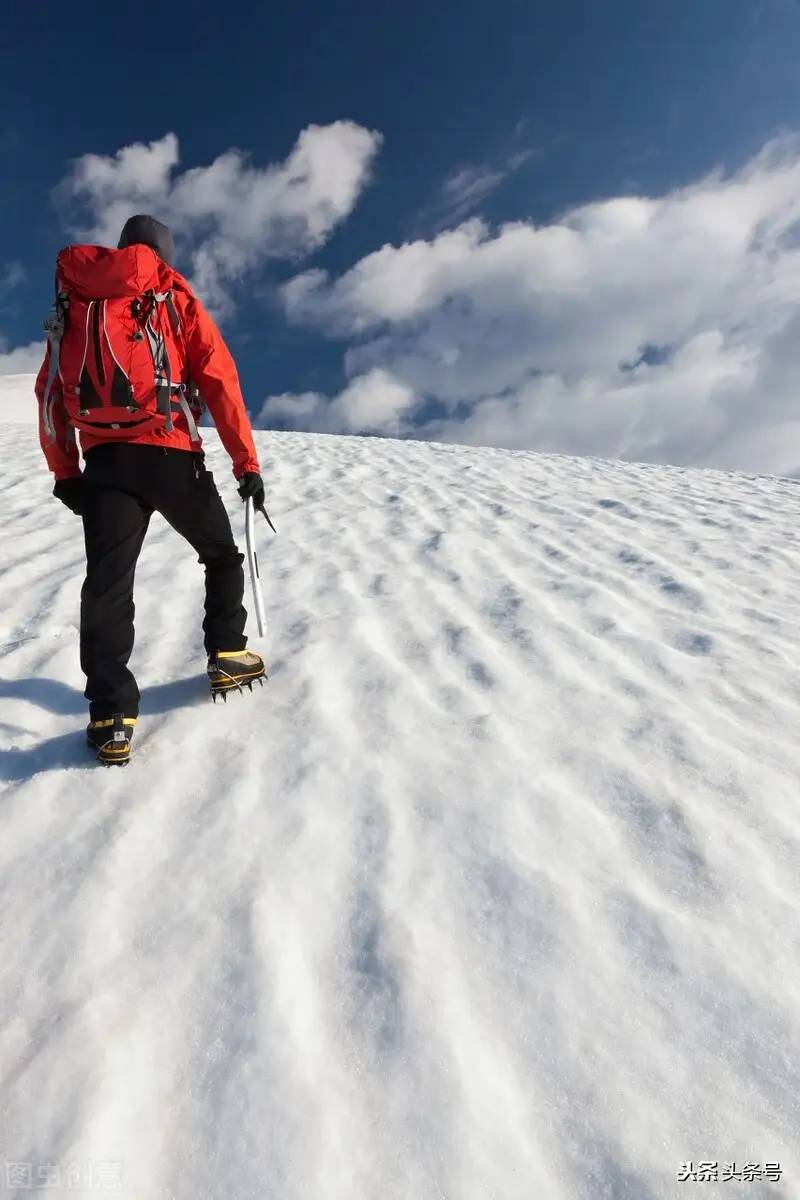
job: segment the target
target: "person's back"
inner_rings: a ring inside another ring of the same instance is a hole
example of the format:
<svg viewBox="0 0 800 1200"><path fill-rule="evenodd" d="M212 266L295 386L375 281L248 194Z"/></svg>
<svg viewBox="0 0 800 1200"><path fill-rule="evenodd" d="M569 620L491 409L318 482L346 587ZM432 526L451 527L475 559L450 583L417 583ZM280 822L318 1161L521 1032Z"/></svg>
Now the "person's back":
<svg viewBox="0 0 800 1200"><path fill-rule="evenodd" d="M126 223L116 250L90 246L69 247L59 255L56 302L47 353L35 386L40 406L40 442L55 479L54 494L83 518L88 570L81 594L80 651L91 715L86 737L104 763L128 761L130 738L139 710L139 690L127 664L133 647L133 582L136 563L152 512L159 511L197 552L206 572L205 640L208 676L213 697L265 676L263 660L246 648L243 559L234 541L227 513L204 460L199 429L200 399L212 417L231 460L242 500L250 497L266 517L263 482L235 364L213 320L172 263L174 248L168 228L149 216L135 216ZM86 465L81 472L76 432Z"/></svg>

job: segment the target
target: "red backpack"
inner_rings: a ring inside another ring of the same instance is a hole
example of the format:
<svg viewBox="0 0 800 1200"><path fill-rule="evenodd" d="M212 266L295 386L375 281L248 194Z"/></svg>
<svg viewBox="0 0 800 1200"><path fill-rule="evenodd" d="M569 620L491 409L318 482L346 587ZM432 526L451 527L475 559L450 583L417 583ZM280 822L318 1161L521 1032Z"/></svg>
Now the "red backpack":
<svg viewBox="0 0 800 1200"><path fill-rule="evenodd" d="M61 250L57 260L55 303L52 316L45 324L49 345L49 372L42 402L44 426L50 439L55 440L52 412L56 376L60 379L63 404L69 426L107 440L128 438L162 428L170 432L173 428L172 405L177 404L186 417L192 441L199 441L196 418L199 414L196 391L189 382L185 344L179 316L169 285L173 274L149 247L135 244L119 250L78 244Z"/></svg>

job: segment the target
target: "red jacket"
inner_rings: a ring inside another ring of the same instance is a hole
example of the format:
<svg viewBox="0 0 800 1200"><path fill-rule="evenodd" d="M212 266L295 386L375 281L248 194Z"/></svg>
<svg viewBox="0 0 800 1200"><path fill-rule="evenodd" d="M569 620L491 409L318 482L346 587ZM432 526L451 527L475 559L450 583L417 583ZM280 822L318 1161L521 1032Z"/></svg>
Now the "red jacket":
<svg viewBox="0 0 800 1200"><path fill-rule="evenodd" d="M221 440L233 463L233 473L237 479L247 472L260 472L260 467L234 361L215 323L182 276L159 259L159 286L162 291L171 291L181 322L186 353L189 378L195 383L220 435ZM43 422L42 401L49 369L49 347L35 384L39 408L39 438L49 467L57 480L80 475L78 450L74 438L70 438L60 393L60 380L55 381L56 393L52 416L56 434L55 442L48 438ZM132 443L152 444L191 450L196 448L191 439L187 422L182 413L175 413L173 431L162 429L129 438ZM78 435L83 453L103 441L101 437L82 431Z"/></svg>

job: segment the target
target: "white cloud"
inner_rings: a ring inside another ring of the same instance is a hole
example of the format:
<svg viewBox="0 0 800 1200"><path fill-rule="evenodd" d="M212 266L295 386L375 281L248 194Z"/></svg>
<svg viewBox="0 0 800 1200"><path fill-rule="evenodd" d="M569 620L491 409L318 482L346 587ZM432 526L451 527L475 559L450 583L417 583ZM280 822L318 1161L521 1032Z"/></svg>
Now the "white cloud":
<svg viewBox="0 0 800 1200"><path fill-rule="evenodd" d="M6 376L38 372L44 357L45 345L44 341L31 343L11 350L0 336L0 376Z"/></svg>
<svg viewBox="0 0 800 1200"><path fill-rule="evenodd" d="M0 368L0 419L4 425L10 423L21 423L34 426L38 423L38 406L34 390L35 375L28 373L5 373Z"/></svg>
<svg viewBox="0 0 800 1200"><path fill-rule="evenodd" d="M38 370L43 358L44 348L43 342L36 342L10 350L8 339L0 333L0 376L21 375ZM24 266L18 262L12 262L0 267L0 305L10 298L13 302L15 290L28 279ZM7 393L3 393L3 400L7 399Z"/></svg>
<svg viewBox="0 0 800 1200"><path fill-rule="evenodd" d="M441 200L445 213L452 224L462 219L499 187L506 177L506 172L486 165L478 166L469 165L456 170L446 177L441 188Z"/></svg>
<svg viewBox="0 0 800 1200"><path fill-rule="evenodd" d="M410 429L410 418L416 403L413 390L382 369L376 368L363 375L356 377L333 400L321 393L283 394L268 398L255 422L256 426L268 427L285 422L316 432L377 433L388 435L398 435Z"/></svg>
<svg viewBox="0 0 800 1200"><path fill-rule="evenodd" d="M336 423L351 431L399 433L402 422L414 405L414 391L381 368L375 368L365 374L357 377L336 397L331 406Z"/></svg>
<svg viewBox="0 0 800 1200"><path fill-rule="evenodd" d="M276 421L287 421L293 424L302 422L304 428L314 428L317 417L328 407L328 398L323 394L311 392L297 394L284 393L270 397L264 404L260 413L253 422L256 427L268 427Z"/></svg>
<svg viewBox="0 0 800 1200"><path fill-rule="evenodd" d="M281 290L288 316L353 340L344 360L349 374L362 376L379 368L421 400L437 401L445 415L415 431L417 435L471 442L781 473L800 464L796 419L800 411L796 308L800 287L800 138L788 137L772 143L731 177L718 171L694 185L661 197L620 197L576 208L549 226L517 221L493 231L476 219L426 240L381 248L334 281L318 270L296 276Z"/></svg>
<svg viewBox="0 0 800 1200"><path fill-rule="evenodd" d="M56 191L57 200L70 211L77 205L81 215L74 229L77 235L115 246L123 223L134 212L148 211L171 226L180 245L188 249L189 273L202 295L218 313L231 310L231 286L268 259L293 259L317 249L351 212L366 182L381 140L380 135L349 121L338 121L326 126L312 125L302 131L285 161L258 168L240 150L230 149L206 166L178 172L179 142L172 132L157 141L125 147L112 156L88 154L77 160Z"/></svg>
<svg viewBox="0 0 800 1200"><path fill-rule="evenodd" d="M0 269L0 301L4 300L6 296L12 294L14 290L27 279L27 274L21 263L17 262L10 262Z"/></svg>
<svg viewBox="0 0 800 1200"><path fill-rule="evenodd" d="M412 227L417 232L438 232L456 225L464 220L537 154L533 148L523 148L493 161L479 164L466 163L452 170L439 185L431 202L422 208L414 217Z"/></svg>

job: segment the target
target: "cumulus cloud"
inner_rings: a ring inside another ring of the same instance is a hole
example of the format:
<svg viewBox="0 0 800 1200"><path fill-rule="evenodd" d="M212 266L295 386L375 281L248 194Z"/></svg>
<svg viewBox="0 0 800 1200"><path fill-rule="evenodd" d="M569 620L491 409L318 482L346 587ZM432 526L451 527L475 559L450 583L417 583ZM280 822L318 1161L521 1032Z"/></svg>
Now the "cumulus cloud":
<svg viewBox="0 0 800 1200"><path fill-rule="evenodd" d="M257 168L241 150L230 149L208 165L179 172L179 143L173 132L152 143L127 146L110 156L87 154L77 160L54 194L68 215L77 236L115 246L123 223L134 212L149 211L172 226L181 248L188 254L189 275L208 303L223 316L232 306L231 288L248 273L271 259L293 260L318 248L350 213L369 178L371 165L381 142L380 135L348 120L323 126L312 125L302 131L286 160Z"/></svg>
<svg viewBox="0 0 800 1200"><path fill-rule="evenodd" d="M800 138L786 137L773 142L737 173L715 172L695 184L660 197L624 196L578 207L547 226L518 221L493 230L476 218L428 239L377 249L336 280L317 270L297 275L281 291L288 317L351 341L344 360L349 375L361 377L380 369L422 402L434 402L441 415L417 428L414 435L503 446L782 473L800 466L800 372L797 365L797 297L800 290ZM397 417L389 414L385 428L397 428Z"/></svg>
<svg viewBox="0 0 800 1200"><path fill-rule="evenodd" d="M22 423L34 427L38 421L38 406L34 390L35 375L30 373L8 373L0 368L0 419L5 423Z"/></svg>
<svg viewBox="0 0 800 1200"><path fill-rule="evenodd" d="M8 344L0 335L0 376L5 376L38 372L44 356L45 345L44 341L31 343L27 345L15 348L9 348Z"/></svg>
<svg viewBox="0 0 800 1200"><path fill-rule="evenodd" d="M413 390L380 368L374 368L363 375L355 377L334 399L319 393L283 394L271 397L266 401L254 424L267 427L286 424L312 432L349 433L380 433L386 435L398 435L410 428L409 421L416 402Z"/></svg>
<svg viewBox="0 0 800 1200"><path fill-rule="evenodd" d="M39 369L43 356L43 343L37 342L12 349L7 338L0 332L0 377L27 373ZM13 303L16 290L27 280L27 274L23 266L17 261L0 266L0 307L5 309L8 302Z"/></svg>

